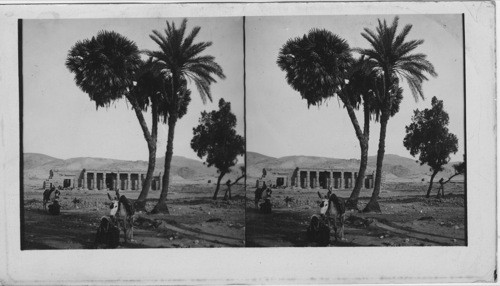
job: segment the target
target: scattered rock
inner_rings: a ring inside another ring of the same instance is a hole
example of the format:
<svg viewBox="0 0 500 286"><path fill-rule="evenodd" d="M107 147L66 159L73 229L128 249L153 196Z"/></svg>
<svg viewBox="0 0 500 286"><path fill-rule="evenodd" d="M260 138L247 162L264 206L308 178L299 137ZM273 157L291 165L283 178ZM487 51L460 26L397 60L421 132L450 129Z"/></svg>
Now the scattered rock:
<svg viewBox="0 0 500 286"><path fill-rule="evenodd" d="M157 230L158 229L165 229L165 230L169 228L168 224L164 221L162 221L160 222L156 225Z"/></svg>
<svg viewBox="0 0 500 286"><path fill-rule="evenodd" d="M173 237L169 237L169 239L171 242L174 238Z"/></svg>
<svg viewBox="0 0 500 286"><path fill-rule="evenodd" d="M220 222L223 220L220 218L211 218L206 221L207 222Z"/></svg>
<svg viewBox="0 0 500 286"><path fill-rule="evenodd" d="M198 242L200 241L196 240L193 242L197 245L200 243Z"/></svg>
<svg viewBox="0 0 500 286"><path fill-rule="evenodd" d="M425 216L418 219L420 221L428 221L435 220L434 217L430 216Z"/></svg>

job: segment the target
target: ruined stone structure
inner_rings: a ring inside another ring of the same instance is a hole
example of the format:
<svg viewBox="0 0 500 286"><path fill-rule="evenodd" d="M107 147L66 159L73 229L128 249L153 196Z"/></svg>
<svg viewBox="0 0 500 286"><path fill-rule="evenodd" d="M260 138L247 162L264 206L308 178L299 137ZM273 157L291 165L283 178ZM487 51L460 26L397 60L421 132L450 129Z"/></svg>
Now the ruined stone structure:
<svg viewBox="0 0 500 286"><path fill-rule="evenodd" d="M268 186L281 187L289 187L307 189L327 189L330 187L334 189L353 188L358 174L356 170L350 169L309 168L302 168L298 167L294 169L263 169L262 177L258 179L256 187L259 187L264 181ZM363 187L369 189L373 188L374 180L374 172L365 175Z"/></svg>
<svg viewBox="0 0 500 286"><path fill-rule="evenodd" d="M67 188L78 188L94 190L112 190L116 189L123 190L141 190L146 175L146 171L140 170L120 170L98 169L84 169L80 171L70 170L51 170L50 172L49 179L45 180L43 186L46 189L53 186ZM151 185L152 190L157 190L161 189L161 183L162 177L161 172L153 175L152 186Z"/></svg>

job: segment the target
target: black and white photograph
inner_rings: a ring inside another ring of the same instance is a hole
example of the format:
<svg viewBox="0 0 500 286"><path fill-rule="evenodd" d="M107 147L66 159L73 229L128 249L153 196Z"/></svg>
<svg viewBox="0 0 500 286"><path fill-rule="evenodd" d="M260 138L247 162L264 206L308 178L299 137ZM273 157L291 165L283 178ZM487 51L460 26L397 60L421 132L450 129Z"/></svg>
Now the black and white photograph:
<svg viewBox="0 0 500 286"><path fill-rule="evenodd" d="M248 246L460 246L467 245L465 162L464 117L464 77L463 20L460 14L451 15L397 15L289 17L248 17L247 22L247 156L247 199L246 234Z"/></svg>
<svg viewBox="0 0 500 286"><path fill-rule="evenodd" d="M498 246L497 98L496 11L495 2L471 1L396 2L390 1L159 2L99 1L92 3L34 1L26 5L9 0L9 5L0 5L0 89L3 93L0 108L0 236L0 285L315 285L466 284L489 285L497 282Z"/></svg>
<svg viewBox="0 0 500 286"><path fill-rule="evenodd" d="M23 198L24 202L22 249L240 247L244 245L244 197L243 74L242 17L227 18L113 19L49 20L22 20L22 56Z"/></svg>

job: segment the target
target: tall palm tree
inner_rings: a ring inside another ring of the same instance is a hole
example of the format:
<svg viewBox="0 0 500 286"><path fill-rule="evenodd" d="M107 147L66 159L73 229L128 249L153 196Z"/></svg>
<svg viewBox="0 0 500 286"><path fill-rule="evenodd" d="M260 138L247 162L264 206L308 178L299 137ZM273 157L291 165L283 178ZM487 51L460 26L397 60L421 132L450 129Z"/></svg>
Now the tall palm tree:
<svg viewBox="0 0 500 286"><path fill-rule="evenodd" d="M97 36L77 42L69 51L66 61L66 66L75 76L76 85L90 97L96 104L96 108L103 107L109 107L111 103L124 97L129 101L136 115L148 145L149 153L148 172L139 198L145 200L144 196L150 188L155 163L158 114L157 100L151 96L155 92L144 92L148 89L152 90L157 84L152 84L152 79L147 80L147 64L141 60L139 50L136 43L113 31L99 31ZM146 110L150 104L152 109L152 130L150 131L142 112Z"/></svg>
<svg viewBox="0 0 500 286"><path fill-rule="evenodd" d="M205 42L193 43L201 28L196 27L185 37L187 19L184 19L178 29L174 23L166 22L167 26L163 34L158 31L154 30L150 37L159 47L160 51L145 51L146 54L152 58L155 69L163 72L166 79L171 82L170 87L171 90L168 103L170 107L169 111L165 119L168 125L168 135L161 195L158 202L154 208L153 213L163 212L168 213L166 202L169 186L171 160L173 155L173 143L176 123L179 118L183 106L187 109L187 105L183 99L185 99L185 94L188 90L186 87L187 79L195 84L204 103L207 99L212 100L210 89L210 85L216 82L214 75L222 79L226 78L222 69L215 61L215 57L208 55L200 55L200 53L213 44L210 42Z"/></svg>
<svg viewBox="0 0 500 286"><path fill-rule="evenodd" d="M380 105L380 122L381 126L377 158L375 184L371 199L363 211L380 211L378 200L381 184L383 161L385 150L385 141L387 126L395 100L402 91L399 84L400 79L406 81L415 99L424 98L422 87L423 81L428 80L426 74L437 76L433 65L427 60L427 56L421 53L411 54L414 50L424 42L423 40L415 40L405 41L413 25L406 25L398 35L397 31L399 18L395 17L391 26L387 25L386 21L378 21L378 26L375 32L367 28L364 29L365 32L361 34L370 44L372 48L364 49L356 49L360 54L365 56L371 64L371 69L376 72L382 83L382 92L378 94L378 101Z"/></svg>
<svg viewBox="0 0 500 286"><path fill-rule="evenodd" d="M374 111L371 105L373 101L374 94L377 89L377 82L374 73L367 67L369 63L362 57L356 60L352 57L351 50L345 40L325 29L312 29L307 35L289 40L280 50L277 62L278 66L286 72L286 78L289 85L300 93L303 99L307 100L308 105L319 105L328 98L336 96L341 100L348 114L360 145L361 155L360 165L355 186L348 201L351 208L357 208L358 198L362 187L368 160L368 148L370 120ZM362 128L354 111L363 105L363 126Z"/></svg>

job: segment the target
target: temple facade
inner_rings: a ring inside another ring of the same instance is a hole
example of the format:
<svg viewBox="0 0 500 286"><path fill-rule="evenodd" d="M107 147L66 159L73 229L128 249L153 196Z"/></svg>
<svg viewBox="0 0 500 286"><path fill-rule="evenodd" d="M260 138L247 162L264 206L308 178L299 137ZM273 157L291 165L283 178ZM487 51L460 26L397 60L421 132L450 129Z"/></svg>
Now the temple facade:
<svg viewBox="0 0 500 286"><path fill-rule="evenodd" d="M44 181L43 188L47 189L53 186L72 189L77 188L93 190L141 190L146 176L146 171L142 170L121 170L99 169L84 169L79 171L69 170L50 170L48 179ZM151 185L152 190L157 190L161 189L162 177L161 172L159 173L153 174L152 187Z"/></svg>
<svg viewBox="0 0 500 286"><path fill-rule="evenodd" d="M271 187L288 187L306 189L326 189L330 188L337 189L353 188L358 175L358 171L351 169L340 169L318 168L302 168L298 167L294 169L274 169L264 168L262 172L262 177L257 180L256 187L260 187L264 182ZM364 179L363 187L369 189L373 188L374 180L374 172L368 172L368 169Z"/></svg>

